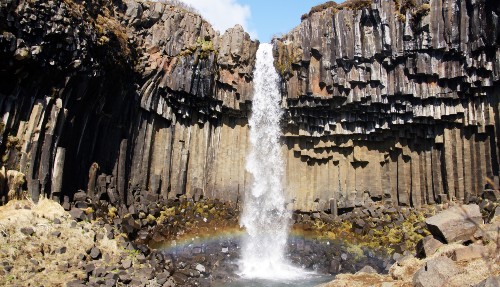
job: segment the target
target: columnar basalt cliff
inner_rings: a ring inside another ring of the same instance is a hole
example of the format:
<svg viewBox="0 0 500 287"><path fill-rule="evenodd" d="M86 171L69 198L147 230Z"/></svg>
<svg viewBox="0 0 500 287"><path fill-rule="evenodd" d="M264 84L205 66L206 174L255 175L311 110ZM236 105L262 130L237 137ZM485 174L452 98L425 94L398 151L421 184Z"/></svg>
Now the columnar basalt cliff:
<svg viewBox="0 0 500 287"><path fill-rule="evenodd" d="M328 209L330 203L346 208L363 205L372 200L387 200L394 204L418 206L450 199L467 200L472 195L479 195L488 183L486 177L498 182L499 146L499 77L500 73L499 26L500 3L496 1L383 0L365 1L360 0L338 5L329 3L313 8L309 14L303 15L301 24L286 35L275 40L276 68L281 71L287 111L286 136L286 151L288 155L288 185L298 209Z"/></svg>
<svg viewBox="0 0 500 287"><path fill-rule="evenodd" d="M221 35L199 16L182 8L156 2L80 0L50 1L0 0L0 152L7 171L0 172L1 202L25 189L35 200L41 194L68 202L79 189L116 206L133 203L138 197L152 201L185 195L196 200L202 196L237 202L248 188L249 182L244 166L248 143L248 117L252 91L252 75L258 44L238 25ZM498 181L499 137L500 4L493 0L444 1L440 0L353 0L341 5L329 3L313 8L289 34L274 40L275 64L282 77L283 96L286 115L283 151L286 155L286 191L291 208L309 211L362 206L373 200L385 200L394 204L418 206L452 198L467 200L485 189L487 177Z"/></svg>
<svg viewBox="0 0 500 287"><path fill-rule="evenodd" d="M3 0L0 6L0 79L0 95L2 159L8 170L19 170L27 177L13 189L15 193L24 188L36 199L42 194L61 200L70 200L79 188L99 199L105 199L116 205L130 203L138 196L148 196L152 200L185 194L190 197L206 196L236 201L239 184L245 182L244 163L246 140L247 107L252 86L252 74L257 45L239 25L220 35L201 17L182 8L154 2L116 1L112 5L107 1L29 1ZM3 188L2 201L6 201L8 188Z"/></svg>

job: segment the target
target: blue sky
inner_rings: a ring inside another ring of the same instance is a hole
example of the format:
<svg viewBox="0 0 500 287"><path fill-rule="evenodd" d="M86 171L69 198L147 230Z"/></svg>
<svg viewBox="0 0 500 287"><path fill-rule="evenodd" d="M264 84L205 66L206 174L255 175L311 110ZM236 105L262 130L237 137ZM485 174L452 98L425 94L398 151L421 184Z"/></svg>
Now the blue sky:
<svg viewBox="0 0 500 287"><path fill-rule="evenodd" d="M287 32L300 23L300 18L302 14L309 12L311 7L328 1L326 0L182 0L193 7L218 30L222 33L228 28L232 27L236 24L242 25L245 29L254 39L258 39L262 42L269 42L273 35L277 35ZM343 1L336 1L338 3Z"/></svg>

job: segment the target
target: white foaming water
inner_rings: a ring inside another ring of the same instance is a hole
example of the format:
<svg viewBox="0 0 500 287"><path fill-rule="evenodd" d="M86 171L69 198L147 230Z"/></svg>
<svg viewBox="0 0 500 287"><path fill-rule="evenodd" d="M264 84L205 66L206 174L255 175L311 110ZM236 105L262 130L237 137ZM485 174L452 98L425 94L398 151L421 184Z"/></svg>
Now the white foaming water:
<svg viewBox="0 0 500 287"><path fill-rule="evenodd" d="M279 77L273 64L272 45L264 43L259 46L256 57L256 64L254 74L254 90L252 106L252 114L249 121L251 150L247 158L246 168L253 176L251 191L246 194L240 224L245 227L247 232L242 245L242 258L240 264L240 275L245 278L253 278L277 280L286 279L296 279L305 277L307 273L301 269L290 265L285 258L286 245L288 236L290 212L285 208L285 199L283 193L282 177L284 172L284 167L279 140L281 135L280 122L283 112L280 105Z"/></svg>

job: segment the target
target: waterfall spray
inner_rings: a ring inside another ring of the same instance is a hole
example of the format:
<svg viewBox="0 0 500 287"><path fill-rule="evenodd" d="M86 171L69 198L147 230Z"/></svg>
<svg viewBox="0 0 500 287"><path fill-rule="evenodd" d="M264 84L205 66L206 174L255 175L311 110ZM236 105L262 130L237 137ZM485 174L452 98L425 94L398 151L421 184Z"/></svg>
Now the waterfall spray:
<svg viewBox="0 0 500 287"><path fill-rule="evenodd" d="M257 54L254 76L254 90L252 106L252 114L249 121L251 150L247 158L246 168L252 176L251 191L246 193L243 211L240 224L245 227L247 234L243 242L240 270L242 276L248 278L276 279L285 278L290 279L301 275L304 271L290 265L285 258L285 254L289 228L290 213L286 208L282 180L284 172L284 164L279 140L281 135L280 122L283 112L280 106L281 97L279 89L279 77L273 64L272 44L260 44Z"/></svg>

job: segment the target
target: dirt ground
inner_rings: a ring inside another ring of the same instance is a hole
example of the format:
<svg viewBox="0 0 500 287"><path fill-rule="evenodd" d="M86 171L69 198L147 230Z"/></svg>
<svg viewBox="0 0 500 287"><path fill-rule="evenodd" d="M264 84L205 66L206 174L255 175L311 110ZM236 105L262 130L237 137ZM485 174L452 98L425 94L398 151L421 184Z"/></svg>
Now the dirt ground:
<svg viewBox="0 0 500 287"><path fill-rule="evenodd" d="M116 240L104 237L99 240L95 239L97 234L106 231L88 222L81 222L77 223L71 219L69 214L57 203L46 199L41 199L38 204L28 201L13 201L4 206L0 206L0 286L64 286L66 282L87 276L82 268L88 257L87 253L94 245L98 247L102 254L101 265L111 264L125 252L119 248Z"/></svg>

